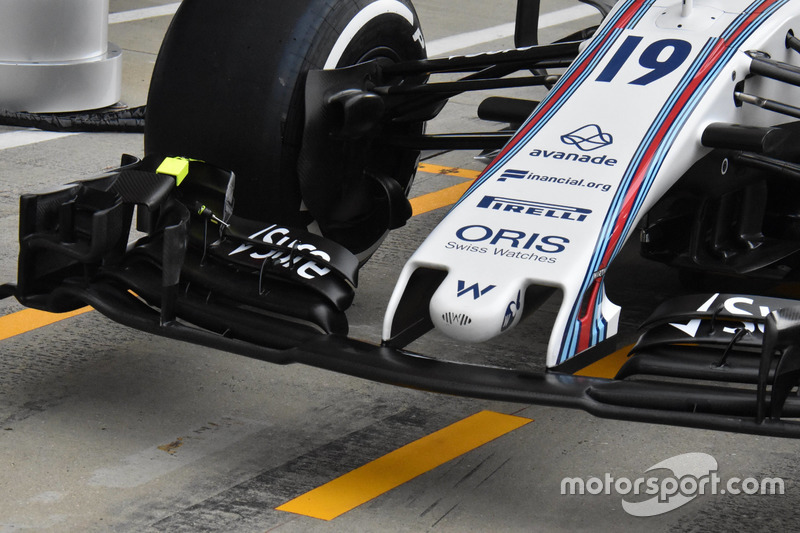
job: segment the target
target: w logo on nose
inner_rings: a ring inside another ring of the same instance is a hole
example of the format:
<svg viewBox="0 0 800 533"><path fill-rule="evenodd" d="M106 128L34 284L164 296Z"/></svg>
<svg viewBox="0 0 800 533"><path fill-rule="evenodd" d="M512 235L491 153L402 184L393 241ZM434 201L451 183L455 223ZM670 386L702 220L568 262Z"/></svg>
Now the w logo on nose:
<svg viewBox="0 0 800 533"><path fill-rule="evenodd" d="M613 136L602 131L598 125L594 124L590 124L582 127L574 131L561 136L561 140L565 144L574 146L582 151L591 151L611 145L613 142Z"/></svg>
<svg viewBox="0 0 800 533"><path fill-rule="evenodd" d="M466 294L472 293L473 299L477 300L479 298L484 295L491 290L497 286L494 285L490 285L482 289L480 288L478 282L468 287L466 286L466 282L458 279L458 286L457 297L460 297Z"/></svg>

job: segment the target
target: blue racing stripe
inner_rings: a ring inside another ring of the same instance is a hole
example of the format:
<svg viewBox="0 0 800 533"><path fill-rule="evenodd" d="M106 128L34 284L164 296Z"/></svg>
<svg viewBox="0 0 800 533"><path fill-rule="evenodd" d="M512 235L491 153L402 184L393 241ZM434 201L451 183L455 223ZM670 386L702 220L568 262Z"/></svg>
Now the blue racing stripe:
<svg viewBox="0 0 800 533"><path fill-rule="evenodd" d="M723 54L706 75L674 119L656 152L643 179L619 239L614 247L612 258L618 253L626 240L637 214L644 202L655 178L661 168L673 142L698 104L720 72L730 61L741 45L771 15L789 0L780 0L769 7L741 32L741 27L764 2L755 2L726 29L722 36L737 37L728 44ZM673 114L676 106L709 58L711 50L724 39L716 39L708 42L666 103L645 136L623 178L612 202L612 206L604 220L599 243L592 257L581 287L581 294L585 294L594 281L593 277L607 253L611 234L621 214L621 206L645 155L652 145L661 126L669 115ZM570 314L570 324L562 342L562 348L558 358L558 364L575 354L580 333L578 317L580 302L576 302ZM602 312L598 300L592 311L592 343L604 340L602 327L595 327Z"/></svg>

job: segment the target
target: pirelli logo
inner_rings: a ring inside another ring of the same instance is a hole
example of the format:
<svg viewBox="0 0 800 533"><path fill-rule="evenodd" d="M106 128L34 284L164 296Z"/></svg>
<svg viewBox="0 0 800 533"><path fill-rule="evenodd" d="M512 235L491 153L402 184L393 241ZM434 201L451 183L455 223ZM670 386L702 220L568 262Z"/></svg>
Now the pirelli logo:
<svg viewBox="0 0 800 533"><path fill-rule="evenodd" d="M539 202L502 197L492 196L484 196L482 200L478 203L477 207L482 208L505 212L515 213L580 222L584 221L592 211L588 209L561 205L550 204Z"/></svg>

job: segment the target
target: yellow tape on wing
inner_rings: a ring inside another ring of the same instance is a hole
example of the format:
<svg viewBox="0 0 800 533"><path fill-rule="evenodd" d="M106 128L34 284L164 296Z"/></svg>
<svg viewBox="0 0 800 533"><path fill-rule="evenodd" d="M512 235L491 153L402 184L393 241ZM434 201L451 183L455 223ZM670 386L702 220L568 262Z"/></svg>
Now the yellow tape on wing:
<svg viewBox="0 0 800 533"><path fill-rule="evenodd" d="M162 162L155 172L162 174L170 175L176 177L176 185L180 185L189 172L189 164L190 160L179 157L167 157Z"/></svg>

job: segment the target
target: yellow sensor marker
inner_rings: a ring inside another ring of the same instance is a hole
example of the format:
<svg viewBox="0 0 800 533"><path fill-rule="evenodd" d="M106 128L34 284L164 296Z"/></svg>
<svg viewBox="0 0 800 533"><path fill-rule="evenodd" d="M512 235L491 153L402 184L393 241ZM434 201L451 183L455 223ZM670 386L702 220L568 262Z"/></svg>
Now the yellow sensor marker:
<svg viewBox="0 0 800 533"><path fill-rule="evenodd" d="M216 224L221 225L226 228L230 227L228 223L221 219L212 211L204 205L199 202L195 202L195 211L198 215L211 221Z"/></svg>
<svg viewBox="0 0 800 533"><path fill-rule="evenodd" d="M176 185L180 185L189 172L189 160L181 157L167 157L162 162L156 171L156 173L174 176L176 179Z"/></svg>
<svg viewBox="0 0 800 533"><path fill-rule="evenodd" d="M325 520L330 520L408 481L503 435L530 423L531 419L487 411L482 411L402 447L367 464L327 483L280 506L276 509Z"/></svg>

